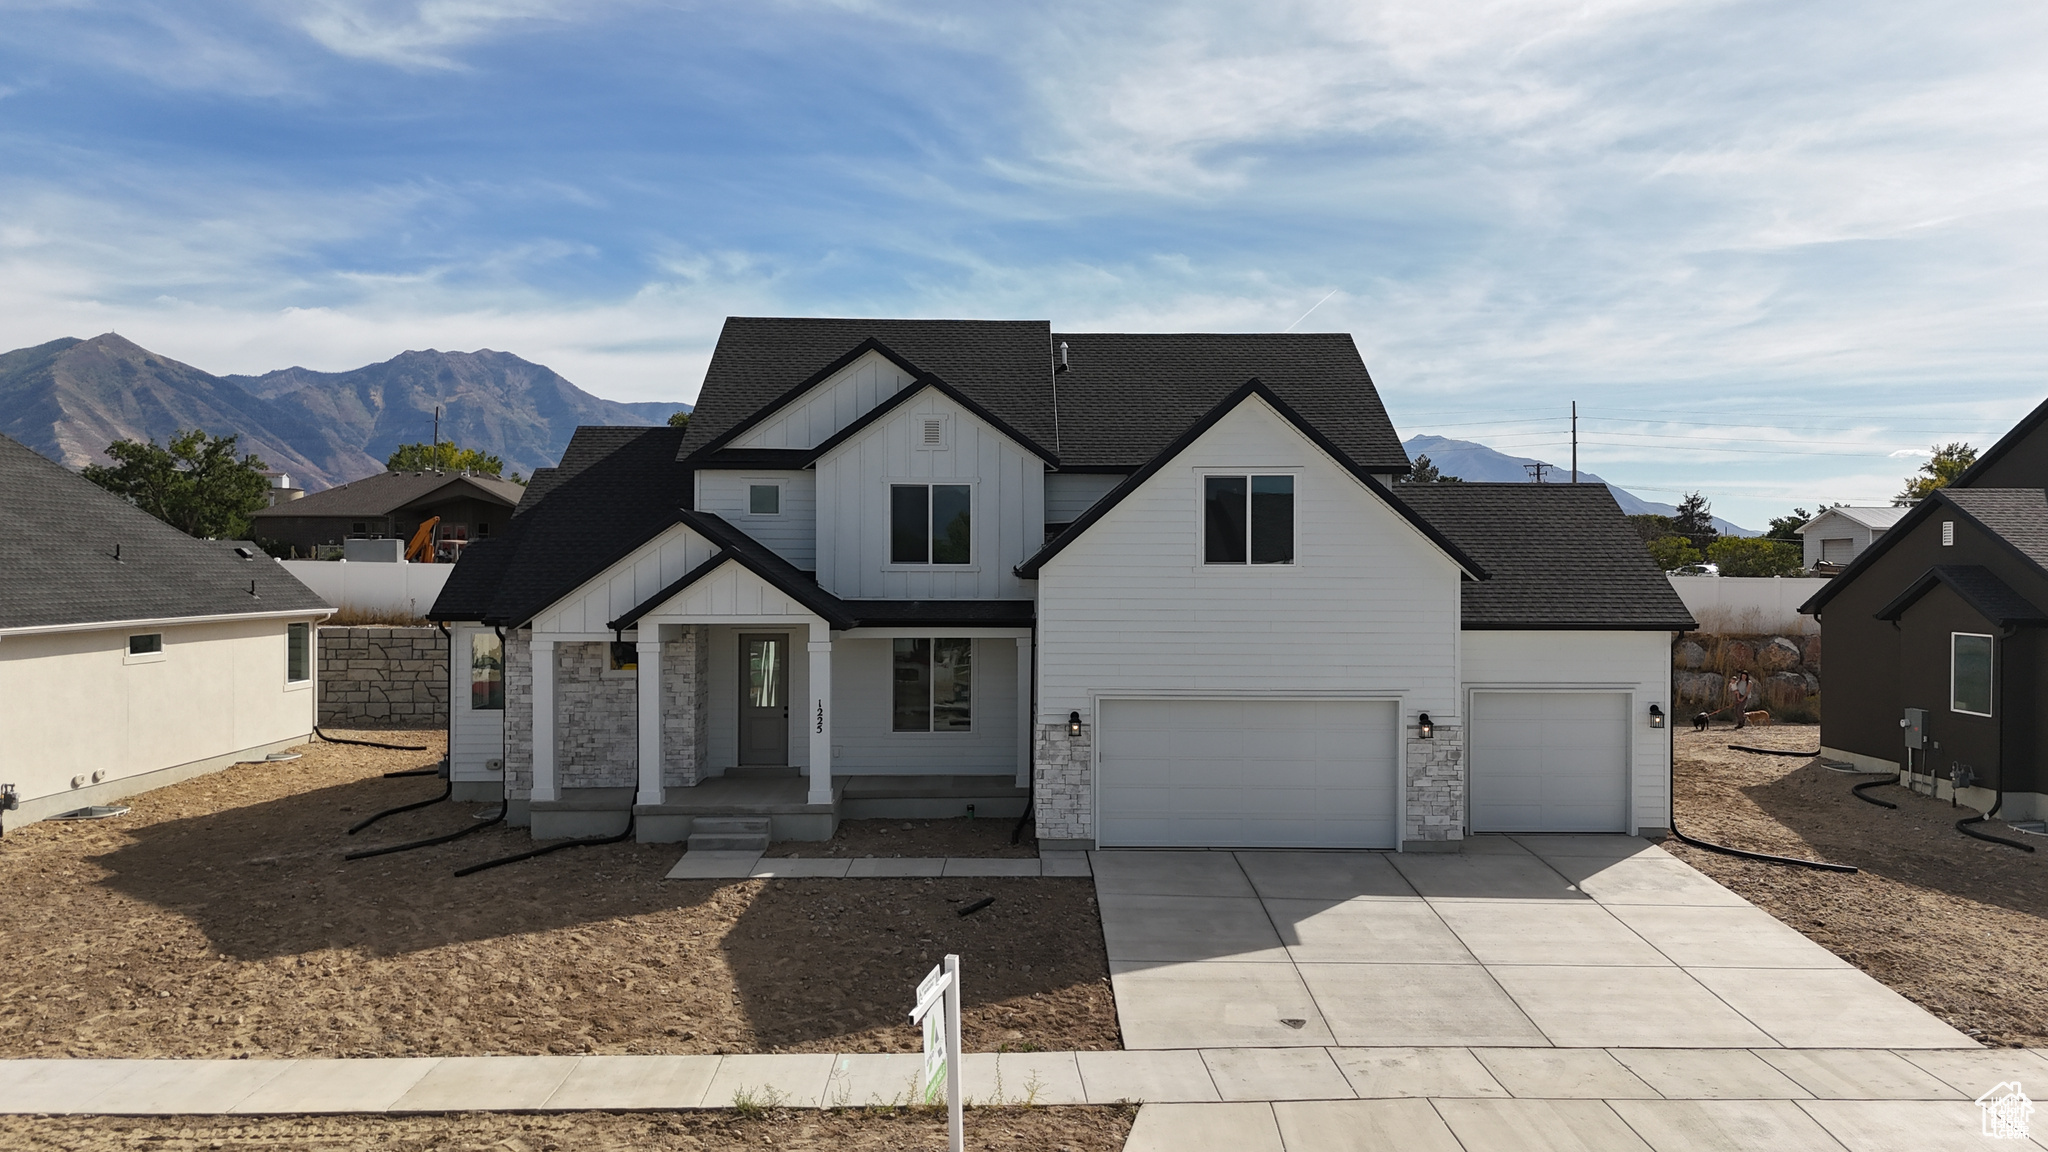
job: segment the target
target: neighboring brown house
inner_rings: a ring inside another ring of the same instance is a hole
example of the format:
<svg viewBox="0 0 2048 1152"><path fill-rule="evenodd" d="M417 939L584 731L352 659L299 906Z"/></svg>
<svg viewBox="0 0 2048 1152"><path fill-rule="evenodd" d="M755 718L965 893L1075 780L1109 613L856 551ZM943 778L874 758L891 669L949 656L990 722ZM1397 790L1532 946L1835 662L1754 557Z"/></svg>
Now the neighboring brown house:
<svg viewBox="0 0 2048 1152"><path fill-rule="evenodd" d="M467 543L502 532L524 490L521 484L487 474L436 472L386 472L253 512L254 534L261 540L289 545L299 556L313 556L320 547L341 545L347 539L409 538L427 519L439 516L435 538L440 559L453 559Z"/></svg>
<svg viewBox="0 0 2048 1152"><path fill-rule="evenodd" d="M1800 609L1821 618L1828 670L1821 751L1870 771L1907 771L1933 779L1937 794L1948 797L1958 774L1966 779L1960 802L2020 820L2048 815L2048 619L2048 405L2043 403L1952 483L1919 502Z"/></svg>

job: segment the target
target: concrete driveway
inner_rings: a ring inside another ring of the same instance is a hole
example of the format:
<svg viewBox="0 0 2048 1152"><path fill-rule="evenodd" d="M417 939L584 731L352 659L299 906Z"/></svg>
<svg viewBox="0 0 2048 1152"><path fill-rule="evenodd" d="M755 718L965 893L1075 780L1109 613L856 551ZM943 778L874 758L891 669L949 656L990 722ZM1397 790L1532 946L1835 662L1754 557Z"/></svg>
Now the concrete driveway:
<svg viewBox="0 0 2048 1152"><path fill-rule="evenodd" d="M1651 843L1624 836L1484 836L1468 839L1457 854L1249 851L1103 851L1092 858L1123 1041L1128 1049L1404 1046L1630 1048L1975 1048L1968 1038Z"/></svg>

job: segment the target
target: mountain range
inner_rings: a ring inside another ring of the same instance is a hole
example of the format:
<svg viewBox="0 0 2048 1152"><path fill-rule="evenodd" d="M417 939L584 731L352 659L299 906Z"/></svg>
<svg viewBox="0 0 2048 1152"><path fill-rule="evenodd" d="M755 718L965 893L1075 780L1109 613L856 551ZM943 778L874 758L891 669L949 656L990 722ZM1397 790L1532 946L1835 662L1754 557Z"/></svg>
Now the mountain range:
<svg viewBox="0 0 2048 1152"><path fill-rule="evenodd" d="M1442 474L1469 481L1490 482L1530 482L1534 480L1525 466L1540 464L1559 482L1568 482L1570 471L1533 458L1511 456L1478 443L1430 435L1417 435L1406 440L1403 445L1411 460L1426 455ZM1626 515L1648 514L1675 515L1675 505L1645 500L1587 471L1578 473L1580 483L1604 483ZM1760 533L1715 516L1712 525L1723 535L1756 536Z"/></svg>
<svg viewBox="0 0 2048 1152"><path fill-rule="evenodd" d="M429 441L434 435L434 408L441 406L440 438L502 458L506 473L526 475L557 463L575 427L582 424L650 426L691 407L681 403L622 403L594 397L552 370L505 352L407 351L389 360L340 373L293 367L254 376L218 376L152 352L115 333L84 340L68 338L0 354L0 431L70 468L105 462L104 448L117 439L167 440L176 430L196 428L240 437L238 448L291 475L296 486L314 491L380 472L391 453L404 443Z"/></svg>

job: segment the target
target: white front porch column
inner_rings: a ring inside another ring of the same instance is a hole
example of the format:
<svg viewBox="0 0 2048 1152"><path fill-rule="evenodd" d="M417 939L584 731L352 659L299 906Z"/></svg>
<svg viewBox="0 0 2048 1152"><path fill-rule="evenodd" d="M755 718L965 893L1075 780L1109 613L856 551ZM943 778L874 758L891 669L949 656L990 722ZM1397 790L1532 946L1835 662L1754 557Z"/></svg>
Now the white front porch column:
<svg viewBox="0 0 2048 1152"><path fill-rule="evenodd" d="M657 625L643 625L637 645L638 773L638 804L658 804L663 802L662 697L662 646Z"/></svg>
<svg viewBox="0 0 2048 1152"><path fill-rule="evenodd" d="M812 697L805 727L809 735L809 804L829 804L832 799L832 737L831 733L832 647L829 625L821 621L810 625L809 656L809 686Z"/></svg>
<svg viewBox="0 0 2048 1152"><path fill-rule="evenodd" d="M532 784L530 800L538 802L559 800L556 782L556 744L555 641L536 638L529 644L532 663Z"/></svg>
<svg viewBox="0 0 2048 1152"><path fill-rule="evenodd" d="M1032 706L1033 694L1033 638L1027 636L1017 638L1016 643L1018 693L1017 698L1017 746L1016 786L1029 788L1033 766L1033 731L1035 719Z"/></svg>

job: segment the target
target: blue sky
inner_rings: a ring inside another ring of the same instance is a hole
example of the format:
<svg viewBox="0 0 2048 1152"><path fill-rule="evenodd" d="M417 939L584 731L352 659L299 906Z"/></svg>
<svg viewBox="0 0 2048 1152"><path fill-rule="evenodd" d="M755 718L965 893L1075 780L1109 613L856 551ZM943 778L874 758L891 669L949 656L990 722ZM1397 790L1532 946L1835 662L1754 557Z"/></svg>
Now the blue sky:
<svg viewBox="0 0 2048 1152"><path fill-rule="evenodd" d="M1026 4L509 2L0 0L0 347L110 330L214 372L353 367L410 348L501 348L553 366L590 391L624 400L692 398L722 317L737 314L1036 317L1073 330L1344 330L1354 335L1399 426L1563 460L1567 404L1580 402L1582 465L1655 500L1699 488L1726 517L1754 526L1798 502L1885 502L1933 441L1987 443L2048 393L2048 10L2037 4L1502 3Z"/></svg>

